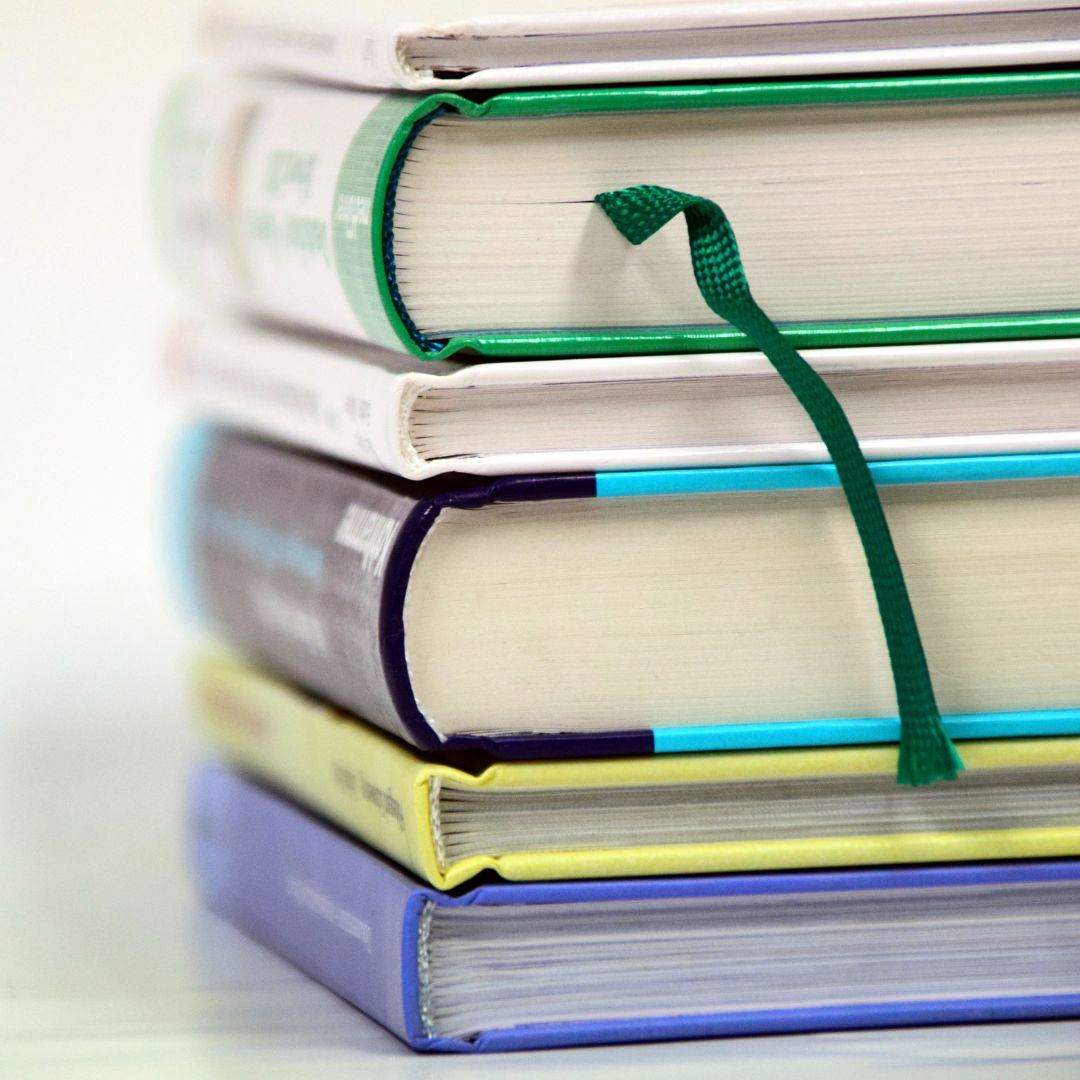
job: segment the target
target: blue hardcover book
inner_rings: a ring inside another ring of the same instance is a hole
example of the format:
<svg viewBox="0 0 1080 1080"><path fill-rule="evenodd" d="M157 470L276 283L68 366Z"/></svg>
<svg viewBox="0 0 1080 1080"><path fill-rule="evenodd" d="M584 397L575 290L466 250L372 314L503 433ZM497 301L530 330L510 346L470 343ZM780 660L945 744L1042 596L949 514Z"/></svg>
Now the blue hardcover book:
<svg viewBox="0 0 1080 1080"><path fill-rule="evenodd" d="M481 749L499 757L547 757L885 742L899 737L893 681L865 559L833 465L815 464L502 477L491 481L454 477L414 484L235 434L197 429L182 451L172 500L176 572L196 609L234 643L284 676L424 749ZM872 462L916 612L947 730L956 739L1080 733L1080 614L1060 598L1080 589L1080 453L1048 453Z"/></svg>
<svg viewBox="0 0 1080 1080"><path fill-rule="evenodd" d="M449 894L424 886L366 849L281 799L215 765L197 774L191 811L199 883L210 906L418 1049L466 1052L768 1033L1080 1016L1080 861L955 865L931 868L713 876L561 883L487 885Z"/></svg>

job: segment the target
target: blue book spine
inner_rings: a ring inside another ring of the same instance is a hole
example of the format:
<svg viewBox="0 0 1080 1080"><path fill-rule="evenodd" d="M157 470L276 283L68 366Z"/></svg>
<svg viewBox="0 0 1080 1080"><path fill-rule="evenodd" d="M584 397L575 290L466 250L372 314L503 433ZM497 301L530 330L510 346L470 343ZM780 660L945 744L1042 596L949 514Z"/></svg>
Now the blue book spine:
<svg viewBox="0 0 1080 1080"><path fill-rule="evenodd" d="M199 886L208 906L377 1021L411 1046L425 1043L418 1005L416 958L417 927L428 896L412 879L292 806L220 767L206 766L197 771L192 787L191 822L194 867Z"/></svg>
<svg viewBox="0 0 1080 1080"><path fill-rule="evenodd" d="M677 1015L615 1017L482 1030L466 1038L441 1036L423 1013L424 912L433 904L447 907L608 903L734 896L832 894L849 892L1020 886L1080 881L1080 860L1047 861L831 871L541 883L496 883L453 894L427 889L374 854L294 806L219 766L199 770L193 789L192 817L197 875L208 905L420 1051L481 1052L738 1035L1049 1018L1080 1015L1080 993L1053 993L983 998L963 996L963 980L939 998Z"/></svg>

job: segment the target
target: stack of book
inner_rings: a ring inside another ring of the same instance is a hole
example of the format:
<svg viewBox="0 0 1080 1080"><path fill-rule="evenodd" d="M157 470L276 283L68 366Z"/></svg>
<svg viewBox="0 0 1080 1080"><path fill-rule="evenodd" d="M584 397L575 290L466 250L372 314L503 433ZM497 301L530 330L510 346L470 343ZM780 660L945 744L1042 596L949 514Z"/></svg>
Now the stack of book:
<svg viewBox="0 0 1080 1080"><path fill-rule="evenodd" d="M233 67L182 82L163 110L155 158L158 224L169 260L191 292L232 313L187 318L168 340L169 378L205 419L179 450L170 501L174 572L192 609L236 651L206 651L195 668L197 715L225 765L204 765L194 783L192 827L197 877L209 904L419 1049L469 1051L767 1032L1080 1014L1080 537L1080 71L1033 65L1080 58L1080 18L1064 3L894 3L881 5L771 4L768 26L723 3L402 31L389 44L354 25L271 18L228 5L208 19L206 40ZM821 402L836 395L862 446L839 455ZM646 198L686 211L694 263L682 223L639 228ZM735 229L754 296L780 330L750 310L719 204ZM795 388L795 346L825 383L808 404ZM342 83L438 90L374 92ZM737 293L729 322L714 314Z"/></svg>

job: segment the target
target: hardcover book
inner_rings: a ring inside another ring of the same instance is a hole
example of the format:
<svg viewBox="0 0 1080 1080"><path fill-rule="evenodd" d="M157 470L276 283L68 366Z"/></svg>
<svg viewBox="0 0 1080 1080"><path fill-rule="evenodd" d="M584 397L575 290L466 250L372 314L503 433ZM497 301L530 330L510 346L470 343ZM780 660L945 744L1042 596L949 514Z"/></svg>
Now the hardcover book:
<svg viewBox="0 0 1080 1080"><path fill-rule="evenodd" d="M419 1050L476 1052L715 1036L1080 1016L1080 861L1026 862L890 869L523 884L495 883L449 894L431 889L300 810L218 767L199 772L191 801L194 862L201 889L211 907Z"/></svg>
<svg viewBox="0 0 1080 1080"><path fill-rule="evenodd" d="M276 332L258 326L190 321L175 327L167 352L167 373L171 389L203 416L269 438L415 480L452 472L487 475L826 461L830 458L810 420L763 354L748 352L635 357L496 362L424 361L362 343ZM835 392L870 459L1080 450L1080 338L806 350L805 357Z"/></svg>
<svg viewBox="0 0 1080 1080"><path fill-rule="evenodd" d="M603 217L596 195L641 182L689 192L719 202L734 227L756 298L796 347L1065 336L1080 329L1080 206L1074 192L1080 161L1080 71L1046 71L870 79L506 92L478 101L454 93L418 97L209 76L177 86L161 117L155 163L157 216L168 261L196 294L277 320L443 360L460 350L503 356L649 354L742 349L747 338L714 316L695 285L682 228L668 226L646 245L633 246Z"/></svg>
<svg viewBox="0 0 1080 1080"><path fill-rule="evenodd" d="M195 670L195 700L201 728L217 751L240 768L287 793L439 888L454 888L488 869L512 880L545 880L1080 855L1080 738L1003 739L959 744L966 769L955 782L917 791L895 784L895 750L891 747L726 752L546 762L433 761L357 719L346 717L284 683L228 657L206 655Z"/></svg>
<svg viewBox="0 0 1080 1080"><path fill-rule="evenodd" d="M330 3L230 0L212 4L201 26L201 43L209 53L230 63L345 84L432 90L571 84L651 82L1056 63L1080 59L1080 19L1070 0L758 0L752 5L725 0L632 4L595 1L584 8L573 0L528 0L494 5L456 0L414 0L394 8L397 25L365 19L353 1Z"/></svg>
<svg viewBox="0 0 1080 1080"><path fill-rule="evenodd" d="M289 679L422 748L481 749L500 757L545 757L896 741L898 734L894 690L878 612L856 532L832 464L505 477L487 482L446 479L411 485L235 434L196 428L178 456L172 503L175 573L192 605L227 638ZM1080 586L1080 454L1064 453L881 461L871 464L903 565L949 735L958 738L1080 733L1080 621L1063 598Z"/></svg>

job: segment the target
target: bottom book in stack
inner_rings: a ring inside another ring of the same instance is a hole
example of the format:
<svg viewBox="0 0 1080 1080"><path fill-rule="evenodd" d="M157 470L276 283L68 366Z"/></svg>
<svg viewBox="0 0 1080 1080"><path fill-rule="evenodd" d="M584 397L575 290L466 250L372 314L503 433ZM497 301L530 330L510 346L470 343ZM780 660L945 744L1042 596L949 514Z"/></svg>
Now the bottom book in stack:
<svg viewBox="0 0 1080 1080"><path fill-rule="evenodd" d="M758 1033L1054 1017L1080 1014L1080 860L954 864L931 867L627 879L532 884L494 883L446 893L425 886L347 836L259 786L217 765L200 770L193 789L192 826L198 879L210 906L420 1050L487 1051Z"/></svg>

